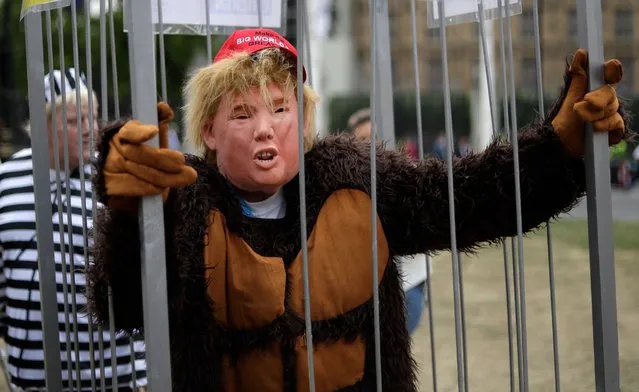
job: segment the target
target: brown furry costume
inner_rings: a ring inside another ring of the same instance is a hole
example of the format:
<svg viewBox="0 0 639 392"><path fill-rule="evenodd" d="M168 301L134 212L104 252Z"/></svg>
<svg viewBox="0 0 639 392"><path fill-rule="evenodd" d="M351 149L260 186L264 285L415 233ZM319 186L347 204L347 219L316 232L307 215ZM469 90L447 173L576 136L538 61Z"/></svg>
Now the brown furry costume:
<svg viewBox="0 0 639 392"><path fill-rule="evenodd" d="M171 191L165 207L172 374L175 391L303 391L308 389L301 282L299 201L297 176L283 188L288 210L284 219L267 220L246 217L232 189L214 166L197 157L188 157L186 162L199 172L196 184ZM317 391L372 391L375 384L375 369L370 237L370 186L369 145L342 134L321 139L305 156L307 220ZM384 391L417 391L415 369L405 322L404 298L397 267L392 261L395 256L450 249L450 237L446 163L432 157L416 164L399 152L380 150L377 155L377 180L380 270L381 361ZM484 152L456 160L454 170L457 247L464 252L516 233L513 151L510 145L496 140ZM528 231L572 207L585 190L584 160L571 157L551 125L565 96L565 88L558 103L551 111L546 121L519 132L519 149L523 230ZM130 331L143 328L142 312L139 232L137 217L106 208L99 211L95 225L95 263L88 270L90 312L101 322L108 322L107 285L112 285L116 327ZM108 203L102 170L109 146L108 142L122 124L104 131L95 185L101 202Z"/></svg>

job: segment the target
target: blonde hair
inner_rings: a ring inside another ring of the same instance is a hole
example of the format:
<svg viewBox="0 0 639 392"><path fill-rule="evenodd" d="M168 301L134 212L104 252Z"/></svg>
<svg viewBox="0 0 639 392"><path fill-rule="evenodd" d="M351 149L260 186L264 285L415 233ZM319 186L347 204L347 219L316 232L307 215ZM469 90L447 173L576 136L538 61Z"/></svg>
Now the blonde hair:
<svg viewBox="0 0 639 392"><path fill-rule="evenodd" d="M185 104L186 139L199 154L214 159L215 153L209 150L203 140L201 131L207 122L215 116L223 97L228 94L237 95L243 95L248 94L251 88L259 88L264 101L271 105L272 101L267 87L269 83L275 83L286 93L293 91L297 94L297 82L295 61L288 56L286 52L279 49L265 49L251 55L241 52L200 69L191 77L184 88ZM304 142L305 153L312 147L316 137L315 120L315 107L320 97L310 86L303 84L303 115L305 131Z"/></svg>

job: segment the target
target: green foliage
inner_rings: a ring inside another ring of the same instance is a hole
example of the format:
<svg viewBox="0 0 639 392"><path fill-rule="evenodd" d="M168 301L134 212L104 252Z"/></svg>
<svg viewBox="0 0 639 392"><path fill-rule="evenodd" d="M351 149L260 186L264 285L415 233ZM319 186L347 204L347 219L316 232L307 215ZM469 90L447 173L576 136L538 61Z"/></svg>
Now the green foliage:
<svg viewBox="0 0 639 392"><path fill-rule="evenodd" d="M445 122L443 94L427 92L421 95L421 107L422 125L425 151L429 151L430 145L439 133L445 132ZM410 93L395 94L393 101L396 139L417 138L417 125L416 102L415 93ZM334 97L329 103L329 128L333 133L345 130L349 116L357 110L361 108L370 106L370 96L365 93ZM469 136L471 127L471 121L470 100L467 94L460 92L453 92L451 97L452 124L455 138L462 136ZM523 95L516 98L515 105L517 115L516 124L518 129L529 125L539 117L539 104L536 97ZM639 113L639 99L626 101L626 108L632 113ZM501 100L498 104L498 125L501 129L504 119L503 105ZM546 114L554 103L555 97L549 97L544 100L544 107ZM510 102L508 102L508 122L512 125ZM629 125L631 129L636 127L631 121ZM636 142L630 144L636 146Z"/></svg>
<svg viewBox="0 0 639 392"><path fill-rule="evenodd" d="M415 94L396 94L393 99L396 140L409 137L417 137L417 119ZM348 119L352 113L361 108L370 106L370 96L365 94L335 97L329 103L329 129L334 132L345 129ZM426 93L421 95L422 124L425 135L443 132L445 128L443 95ZM451 95L451 107L454 126L460 135L468 135L470 127L470 114L467 109L469 104L467 96L460 94Z"/></svg>
<svg viewBox="0 0 639 392"><path fill-rule="evenodd" d="M53 67L58 69L62 66L59 58L63 57L65 68L75 67L73 48L76 37L78 48L78 62L80 70L88 76L87 67L87 53L90 48L91 64L91 77L93 88L102 104L102 90L107 87L108 120L114 119L115 111L115 87L117 87L120 113L122 117L131 114L131 100L128 35L123 28L123 12L113 12L115 58L117 77L117 82L114 86L113 62L110 23L110 14L106 15L103 34L101 34L100 18L90 18L90 44L87 49L86 16L83 12L77 12L77 33L73 26L71 10L67 8L51 11L51 22ZM196 53L206 53L206 38L199 36L177 35L165 35L164 39L167 82L167 97L161 97L159 36L156 34L156 53L157 99L165 99L175 108L182 106L182 88L192 61ZM19 20L20 3L16 1L13 7L4 7L0 12L11 12L8 16L0 13L0 19L10 24L11 38L11 47L3 49L12 53L12 62L14 81L14 88L26 103L27 90L26 59L26 51L23 21ZM42 13L44 61L44 72L50 72L46 13ZM60 56L60 31L62 31L63 52ZM213 49L220 44L218 37L214 37ZM106 72L107 86L103 86L103 71ZM149 63L149 73L153 66Z"/></svg>

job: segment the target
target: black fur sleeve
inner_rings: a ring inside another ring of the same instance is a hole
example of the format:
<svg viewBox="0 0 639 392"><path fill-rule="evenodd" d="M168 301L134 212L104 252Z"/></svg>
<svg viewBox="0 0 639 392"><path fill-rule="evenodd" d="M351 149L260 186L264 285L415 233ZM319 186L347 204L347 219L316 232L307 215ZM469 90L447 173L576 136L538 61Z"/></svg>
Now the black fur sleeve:
<svg viewBox="0 0 639 392"><path fill-rule="evenodd" d="M143 327L141 256L140 226L137 216L112 210L101 206L97 211L92 234L94 243L92 249L93 261L87 269L87 293L89 312L100 325L107 326L109 321L109 306L108 299L109 285L112 293L115 327L119 330L133 331ZM172 235L174 224L174 214L171 206L176 196L172 194L164 209L167 280L170 298L178 276L175 272L175 258L173 250Z"/></svg>
<svg viewBox="0 0 639 392"><path fill-rule="evenodd" d="M139 232L138 217L112 210L107 207L108 198L104 181L103 169L109 150L109 142L125 122L117 122L103 129L96 147L98 154L95 165L95 175L93 179L93 190L99 204L94 206L95 212L93 226L90 234L93 244L90 249L92 260L86 271L87 287L87 310L96 323L105 326L109 326L109 291L112 291L115 323L117 329L133 330L142 327L141 282Z"/></svg>
<svg viewBox="0 0 639 392"><path fill-rule="evenodd" d="M109 289L112 293L115 325L118 330L132 331L143 327L142 294L140 223L137 215L114 210L107 207L108 197L105 190L103 173L104 161L108 153L110 139L117 133L123 123L118 123L104 130L98 146L99 155L95 164L96 174L93 183L97 199L103 205L95 206L96 214L91 233L93 242L91 249L93 259L86 272L88 308L89 313L100 325L109 325L109 304L108 299ZM184 190L172 190L164 205L164 230L166 250L167 282L169 293L169 301L173 298L179 279L174 248L175 217L178 212L178 199Z"/></svg>
<svg viewBox="0 0 639 392"><path fill-rule="evenodd" d="M448 167L444 161L433 158L412 166L393 153L384 153L381 159L378 190L379 195L379 212L389 240L398 253L405 254L446 249L451 248L448 179ZM454 205L457 248L467 252L482 243L517 234L515 173L513 149L509 143L495 141L481 153L454 160L453 165ZM518 139L522 221L523 231L527 232L561 213L571 209L585 190L584 160L567 157L562 144L550 126L541 126L522 131Z"/></svg>
<svg viewBox="0 0 639 392"><path fill-rule="evenodd" d="M413 160L404 153L377 148L377 210L393 254L400 255L447 249L451 248L448 186L448 169L445 161L432 157L420 162ZM453 175L457 247L462 250L470 250L480 244L516 234L515 179L513 149L510 143L496 140L481 153L453 160ZM550 218L571 208L584 192L584 160L569 158L565 153L561 142L550 126L543 125L522 131L518 139L523 228L524 232L534 228ZM341 135L320 141L309 160L313 165L316 159L323 162L316 172L323 173L323 181L310 180L312 186L337 187L355 187L368 192L370 188L370 144L358 141L351 137Z"/></svg>

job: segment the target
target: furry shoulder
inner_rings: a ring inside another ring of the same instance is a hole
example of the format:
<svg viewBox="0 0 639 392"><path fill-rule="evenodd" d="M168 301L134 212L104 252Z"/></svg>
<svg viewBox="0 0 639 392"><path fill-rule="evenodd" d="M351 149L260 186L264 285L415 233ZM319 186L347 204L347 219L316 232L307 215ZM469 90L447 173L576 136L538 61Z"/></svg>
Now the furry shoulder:
<svg viewBox="0 0 639 392"><path fill-rule="evenodd" d="M184 154L186 165L190 166L195 169L198 175L197 180L192 184L188 186L176 189L181 199L186 199L201 203L207 201L205 204L210 204L211 198L217 199L216 195L222 191L226 190L227 186L226 181L219 171L216 166L211 164L201 157L190 154Z"/></svg>
<svg viewBox="0 0 639 392"><path fill-rule="evenodd" d="M353 187L357 189L368 190L370 182L371 152L371 143L357 138L350 134L342 133L318 139L312 149L305 154L305 163L307 167L306 174L308 178L319 177L315 181L321 179L320 183L326 184L330 183L335 189L343 187ZM378 142L376 148L376 166L378 175L384 175L395 171L414 166L415 162L405 153L387 148L385 143Z"/></svg>

